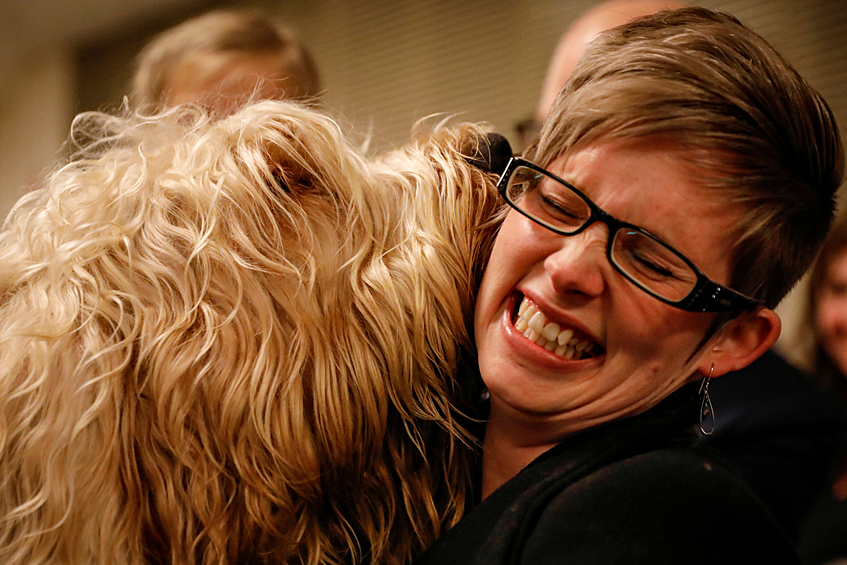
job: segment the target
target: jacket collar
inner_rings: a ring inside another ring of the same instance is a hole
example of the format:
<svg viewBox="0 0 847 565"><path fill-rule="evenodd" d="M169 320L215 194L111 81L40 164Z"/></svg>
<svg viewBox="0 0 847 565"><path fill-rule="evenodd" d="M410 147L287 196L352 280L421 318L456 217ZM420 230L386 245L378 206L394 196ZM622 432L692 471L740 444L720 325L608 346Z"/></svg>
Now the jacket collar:
<svg viewBox="0 0 847 565"><path fill-rule="evenodd" d="M696 440L696 424L699 413L698 383L691 383L682 387L654 407L640 414L608 423L569 437L540 456L474 508L455 526L441 537L423 556L421 563L429 563L428 558L434 559L433 563L467 565L480 549L478 543L485 544L484 554L508 561L513 538L522 535L513 528L523 523L526 516L543 509L549 499L562 489L606 464L654 449L674 445L692 445ZM462 539L479 541L472 546L462 543ZM438 548L443 545L451 549L446 553Z"/></svg>

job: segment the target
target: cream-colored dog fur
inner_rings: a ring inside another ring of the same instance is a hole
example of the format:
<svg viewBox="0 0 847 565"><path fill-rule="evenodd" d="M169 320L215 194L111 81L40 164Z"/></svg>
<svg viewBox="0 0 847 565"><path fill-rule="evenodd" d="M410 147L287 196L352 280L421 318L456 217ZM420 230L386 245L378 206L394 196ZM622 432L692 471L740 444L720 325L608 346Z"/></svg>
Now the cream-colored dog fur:
<svg viewBox="0 0 847 565"><path fill-rule="evenodd" d="M266 102L214 123L197 111L182 109L154 118L87 116L76 128L94 139L82 157L52 174L44 190L27 195L12 212L0 237L0 562L5 564L280 563L404 563L461 515L468 469L458 451L462 436L455 408L457 366L468 347L474 289L495 225L489 220L499 206L491 176L466 162L485 132L471 124L442 129L376 161L364 158L328 116L289 103Z"/></svg>

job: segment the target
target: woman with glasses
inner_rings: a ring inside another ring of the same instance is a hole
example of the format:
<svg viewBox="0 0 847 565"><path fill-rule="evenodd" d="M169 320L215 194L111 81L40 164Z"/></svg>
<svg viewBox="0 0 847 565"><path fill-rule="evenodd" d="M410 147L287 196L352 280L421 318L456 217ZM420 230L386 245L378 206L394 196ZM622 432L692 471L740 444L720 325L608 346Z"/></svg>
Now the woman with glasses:
<svg viewBox="0 0 847 565"><path fill-rule="evenodd" d="M521 158L512 158L498 184L508 206L478 292L474 326L480 372L489 396L477 506L420 558L426 564L795 563L793 546L765 508L711 451L695 446L697 424L707 434L715 424L707 390L711 379L747 366L774 343L781 327L773 308L807 269L832 220L835 192L843 177L843 157L837 127L826 103L761 38L730 16L695 8L662 13L616 28L594 42L560 96L538 139Z"/></svg>

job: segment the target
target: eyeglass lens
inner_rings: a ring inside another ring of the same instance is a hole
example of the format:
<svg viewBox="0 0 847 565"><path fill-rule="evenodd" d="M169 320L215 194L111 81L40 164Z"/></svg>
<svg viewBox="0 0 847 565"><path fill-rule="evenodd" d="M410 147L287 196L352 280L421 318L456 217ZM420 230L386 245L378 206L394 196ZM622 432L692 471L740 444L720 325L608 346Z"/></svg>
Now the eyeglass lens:
<svg viewBox="0 0 847 565"><path fill-rule="evenodd" d="M660 297L673 302L684 299L695 288L698 278L691 266L675 251L642 231L623 226L611 233L616 226L610 226L611 244L609 248L609 258L622 273L639 286ZM592 217L592 208L583 196L555 179L528 167L517 166L507 183L506 198L517 208L538 223L552 230L568 235L579 231Z"/></svg>

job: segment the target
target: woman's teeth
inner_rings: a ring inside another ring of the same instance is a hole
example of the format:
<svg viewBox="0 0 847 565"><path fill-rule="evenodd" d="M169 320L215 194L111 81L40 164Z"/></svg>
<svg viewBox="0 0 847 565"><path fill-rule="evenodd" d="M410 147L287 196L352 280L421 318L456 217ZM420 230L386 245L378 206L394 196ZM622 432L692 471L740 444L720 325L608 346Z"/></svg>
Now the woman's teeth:
<svg viewBox="0 0 847 565"><path fill-rule="evenodd" d="M515 326L521 332L532 342L558 355L570 360L578 360L586 357L590 357L595 347L593 342L586 340L582 340L574 336L574 331L568 328L562 329L560 325L552 322L548 323L544 314L540 312L536 306L527 299L523 298L519 308Z"/></svg>

